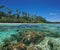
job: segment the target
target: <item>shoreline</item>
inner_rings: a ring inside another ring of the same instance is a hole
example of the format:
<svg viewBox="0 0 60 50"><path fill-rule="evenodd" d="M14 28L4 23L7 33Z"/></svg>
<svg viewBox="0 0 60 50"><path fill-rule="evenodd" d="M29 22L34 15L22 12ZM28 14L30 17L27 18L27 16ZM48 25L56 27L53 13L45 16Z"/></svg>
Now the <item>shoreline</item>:
<svg viewBox="0 0 60 50"><path fill-rule="evenodd" d="M6 25L4 26L11 25L9 26L13 25L11 26L23 25L34 25L45 24L49 24L47 25L52 24L59 24L57 23L0 23L0 26Z"/></svg>
<svg viewBox="0 0 60 50"><path fill-rule="evenodd" d="M27 24L29 25L36 24L34 25L39 24L47 24L45 23L0 23L0 25L22 25Z"/></svg>

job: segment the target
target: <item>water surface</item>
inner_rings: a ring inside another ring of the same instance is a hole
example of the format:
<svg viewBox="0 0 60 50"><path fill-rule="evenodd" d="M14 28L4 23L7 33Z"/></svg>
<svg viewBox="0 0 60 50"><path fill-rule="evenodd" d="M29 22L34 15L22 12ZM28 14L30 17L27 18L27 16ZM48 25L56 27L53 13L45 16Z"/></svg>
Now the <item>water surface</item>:
<svg viewBox="0 0 60 50"><path fill-rule="evenodd" d="M60 24L0 24L0 44L3 44L3 40L10 37L12 34L17 34L19 31L32 30L43 32L47 34L51 33L55 33L60 34Z"/></svg>

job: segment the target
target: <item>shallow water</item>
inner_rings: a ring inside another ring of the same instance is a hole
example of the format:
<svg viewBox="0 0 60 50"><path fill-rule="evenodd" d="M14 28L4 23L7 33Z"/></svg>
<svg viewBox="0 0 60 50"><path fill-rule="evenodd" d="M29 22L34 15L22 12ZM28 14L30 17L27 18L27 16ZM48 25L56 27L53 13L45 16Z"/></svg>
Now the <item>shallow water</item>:
<svg viewBox="0 0 60 50"><path fill-rule="evenodd" d="M3 40L10 37L12 34L16 34L20 31L31 30L40 31L46 33L55 33L60 34L60 24L17 24L19 25L15 24L11 25L13 24L3 24L5 25L0 24L0 44L3 44Z"/></svg>

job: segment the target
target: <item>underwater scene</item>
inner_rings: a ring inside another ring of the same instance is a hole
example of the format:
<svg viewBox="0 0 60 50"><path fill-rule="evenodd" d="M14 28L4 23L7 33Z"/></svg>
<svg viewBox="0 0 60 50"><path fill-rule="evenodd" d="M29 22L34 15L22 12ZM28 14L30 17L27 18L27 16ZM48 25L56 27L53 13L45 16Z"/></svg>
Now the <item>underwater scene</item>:
<svg viewBox="0 0 60 50"><path fill-rule="evenodd" d="M41 24L43 23L37 24L31 24L33 23L29 24L23 24L19 23L21 24L2 24L4 25L0 24L0 50L60 50L60 24Z"/></svg>
<svg viewBox="0 0 60 50"><path fill-rule="evenodd" d="M60 50L60 0L0 0L0 50Z"/></svg>

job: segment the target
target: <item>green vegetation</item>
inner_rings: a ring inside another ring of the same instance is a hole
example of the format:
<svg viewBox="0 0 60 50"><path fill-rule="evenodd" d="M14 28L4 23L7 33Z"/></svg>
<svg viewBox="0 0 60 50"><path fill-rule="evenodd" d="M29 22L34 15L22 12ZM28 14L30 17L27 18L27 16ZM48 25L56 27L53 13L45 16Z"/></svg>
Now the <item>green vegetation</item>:
<svg viewBox="0 0 60 50"><path fill-rule="evenodd" d="M26 12L20 12L19 10L16 10L16 13L15 14L13 14L13 10L11 10L10 8L7 8L4 5L0 5L0 9L1 11L0 11L0 23L2 22L2 23L46 23L47 22L46 19L40 16L37 16L37 15L31 15L29 13ZM2 8L3 10L1 10ZM6 11L8 11L6 12ZM7 12L9 12L7 13Z"/></svg>

